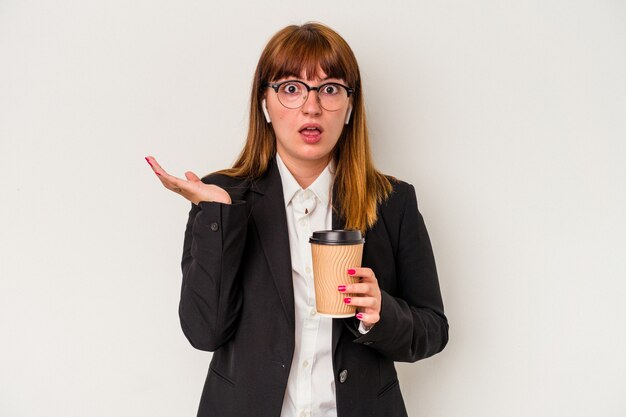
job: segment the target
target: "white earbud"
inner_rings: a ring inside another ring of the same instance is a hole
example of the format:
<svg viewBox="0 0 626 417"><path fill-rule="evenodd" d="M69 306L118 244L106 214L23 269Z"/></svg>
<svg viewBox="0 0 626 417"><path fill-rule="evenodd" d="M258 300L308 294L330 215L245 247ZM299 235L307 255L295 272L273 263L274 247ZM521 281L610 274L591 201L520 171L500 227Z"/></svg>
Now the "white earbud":
<svg viewBox="0 0 626 417"><path fill-rule="evenodd" d="M266 99L263 99L262 102L262 110L263 112L267 123L271 123L271 119L267 108Z"/></svg>
<svg viewBox="0 0 626 417"><path fill-rule="evenodd" d="M348 125L350 120L352 109L352 105L350 105L349 109L348 109L345 121L345 125Z"/></svg>

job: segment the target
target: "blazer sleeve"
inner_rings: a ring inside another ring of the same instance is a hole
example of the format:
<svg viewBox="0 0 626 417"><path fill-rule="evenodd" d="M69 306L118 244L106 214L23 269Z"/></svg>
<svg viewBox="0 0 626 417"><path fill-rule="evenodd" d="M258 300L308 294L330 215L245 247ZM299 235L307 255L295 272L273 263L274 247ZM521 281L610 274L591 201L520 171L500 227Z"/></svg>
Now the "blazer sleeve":
<svg viewBox="0 0 626 417"><path fill-rule="evenodd" d="M234 200L232 204L224 204L213 202L202 202L198 205L192 205L186 227L181 265L183 274L179 312L182 330L192 346L200 350L215 351L235 334L242 302L241 285L238 274L246 239L247 225L246 202Z"/></svg>
<svg viewBox="0 0 626 417"><path fill-rule="evenodd" d="M397 289L394 296L383 290L380 320L366 335L357 334L356 343L361 343L375 349L383 355L395 361L412 362L434 355L444 348L448 340L448 323L444 311L432 247L422 216L418 210L416 195L413 185L406 184L406 195L403 212L399 226L395 266Z"/></svg>

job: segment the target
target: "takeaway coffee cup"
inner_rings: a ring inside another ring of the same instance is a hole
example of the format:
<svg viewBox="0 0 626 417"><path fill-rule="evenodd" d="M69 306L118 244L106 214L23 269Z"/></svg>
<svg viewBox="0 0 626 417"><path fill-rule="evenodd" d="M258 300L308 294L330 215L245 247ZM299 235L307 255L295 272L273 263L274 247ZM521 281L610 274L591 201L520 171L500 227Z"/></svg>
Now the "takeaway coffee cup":
<svg viewBox="0 0 626 417"><path fill-rule="evenodd" d="M309 241L311 245L315 293L316 297L316 308L319 314L330 317L341 318L354 316L356 312L356 307L344 303L343 299L353 294L340 293L337 289L339 285L358 282L358 278L348 275L347 270L352 267L360 267L362 258L364 241L359 230L326 230L314 232Z"/></svg>

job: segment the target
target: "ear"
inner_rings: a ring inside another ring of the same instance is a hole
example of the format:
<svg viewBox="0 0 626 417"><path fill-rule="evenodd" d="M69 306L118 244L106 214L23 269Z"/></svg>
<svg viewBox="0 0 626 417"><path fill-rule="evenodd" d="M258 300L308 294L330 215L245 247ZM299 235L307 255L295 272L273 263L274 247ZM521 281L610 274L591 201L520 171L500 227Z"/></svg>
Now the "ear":
<svg viewBox="0 0 626 417"><path fill-rule="evenodd" d="M263 112L267 123L271 123L271 120L267 107L266 99L263 99L261 104L262 106L262 110Z"/></svg>
<svg viewBox="0 0 626 417"><path fill-rule="evenodd" d="M350 120L352 109L352 105L350 105L348 109L345 121L345 125L348 125Z"/></svg>

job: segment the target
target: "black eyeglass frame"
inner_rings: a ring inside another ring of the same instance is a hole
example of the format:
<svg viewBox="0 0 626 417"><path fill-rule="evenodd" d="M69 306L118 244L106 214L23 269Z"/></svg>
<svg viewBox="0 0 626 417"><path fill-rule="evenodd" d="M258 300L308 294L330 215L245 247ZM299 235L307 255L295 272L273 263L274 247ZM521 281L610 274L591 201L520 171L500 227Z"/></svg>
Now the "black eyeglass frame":
<svg viewBox="0 0 626 417"><path fill-rule="evenodd" d="M268 82L263 85L267 88L272 88L278 95L280 87L284 84L296 82L301 84L305 86L307 90L307 94L306 98L303 103L299 106L292 109L296 109L302 107L308 98L310 91L315 91L319 93L320 89L328 85L335 85L339 86L343 88L347 91L347 96L348 98L354 93L355 89L336 82L327 82L315 87L310 86L304 82L300 80L292 79L293 80L288 80L277 83L272 83ZM281 102L282 105L287 108L291 108L286 106Z"/></svg>

